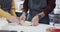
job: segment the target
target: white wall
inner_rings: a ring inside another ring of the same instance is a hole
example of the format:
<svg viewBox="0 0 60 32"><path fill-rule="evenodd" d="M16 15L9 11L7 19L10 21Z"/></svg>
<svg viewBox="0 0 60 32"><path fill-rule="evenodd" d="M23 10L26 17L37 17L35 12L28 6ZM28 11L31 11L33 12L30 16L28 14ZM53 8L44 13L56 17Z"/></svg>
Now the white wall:
<svg viewBox="0 0 60 32"><path fill-rule="evenodd" d="M60 0L56 0L56 4L60 4Z"/></svg>
<svg viewBox="0 0 60 32"><path fill-rule="evenodd" d="M60 0L56 0L56 6L54 10L55 15L56 14L60 14Z"/></svg>

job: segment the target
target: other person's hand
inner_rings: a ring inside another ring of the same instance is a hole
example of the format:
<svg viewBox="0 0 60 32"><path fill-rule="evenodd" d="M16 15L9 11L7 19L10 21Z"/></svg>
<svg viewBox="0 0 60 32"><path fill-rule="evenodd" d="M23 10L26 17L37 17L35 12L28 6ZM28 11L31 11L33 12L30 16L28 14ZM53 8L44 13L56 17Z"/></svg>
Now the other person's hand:
<svg viewBox="0 0 60 32"><path fill-rule="evenodd" d="M18 18L14 16L10 16L8 20L10 22L19 24L19 22Z"/></svg>

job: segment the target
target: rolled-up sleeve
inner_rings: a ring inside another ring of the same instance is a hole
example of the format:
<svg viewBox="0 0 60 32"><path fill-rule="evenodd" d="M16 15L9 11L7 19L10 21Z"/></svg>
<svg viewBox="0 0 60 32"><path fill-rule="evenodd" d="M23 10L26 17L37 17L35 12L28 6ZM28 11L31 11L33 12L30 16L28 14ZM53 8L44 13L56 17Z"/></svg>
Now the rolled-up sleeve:
<svg viewBox="0 0 60 32"><path fill-rule="evenodd" d="M57 0L47 0L47 7L42 11L46 14L45 15L49 14L52 10L53 12L53 8L54 9L56 5L55 2Z"/></svg>
<svg viewBox="0 0 60 32"><path fill-rule="evenodd" d="M5 17L3 18L9 19L9 18L11 15L7 12L3 11L5 10L0 9L0 17Z"/></svg>
<svg viewBox="0 0 60 32"><path fill-rule="evenodd" d="M23 4L23 11L26 12L28 11L28 0L25 0Z"/></svg>

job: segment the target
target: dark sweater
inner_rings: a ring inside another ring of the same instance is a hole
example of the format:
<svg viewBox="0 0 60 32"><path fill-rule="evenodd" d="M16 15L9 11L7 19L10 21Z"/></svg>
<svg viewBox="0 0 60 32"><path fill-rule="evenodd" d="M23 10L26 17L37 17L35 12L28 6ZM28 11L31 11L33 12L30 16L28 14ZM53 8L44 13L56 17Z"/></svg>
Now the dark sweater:
<svg viewBox="0 0 60 32"><path fill-rule="evenodd" d="M46 15L50 13L52 10L53 12L53 8L54 9L56 5L55 2L57 0L47 0L47 6L43 11L45 14ZM29 8L28 5L28 1L30 0L25 0L23 4L23 11L26 12L27 12Z"/></svg>
<svg viewBox="0 0 60 32"><path fill-rule="evenodd" d="M12 0L0 0L0 4L2 9L7 12L11 13L11 6Z"/></svg>

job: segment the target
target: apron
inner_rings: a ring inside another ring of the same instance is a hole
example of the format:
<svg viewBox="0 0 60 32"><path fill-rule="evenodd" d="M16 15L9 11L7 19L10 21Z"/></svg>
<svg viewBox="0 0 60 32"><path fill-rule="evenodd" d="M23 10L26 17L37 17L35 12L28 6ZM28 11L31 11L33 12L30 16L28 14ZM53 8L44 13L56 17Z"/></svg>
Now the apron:
<svg viewBox="0 0 60 32"><path fill-rule="evenodd" d="M31 21L34 16L39 13L43 11L47 6L47 0L29 0L28 2L28 6L30 10L29 12L29 16L27 16L28 19L26 20ZM39 23L49 24L49 18L47 14L46 16L39 20Z"/></svg>
<svg viewBox="0 0 60 32"><path fill-rule="evenodd" d="M0 0L0 4L2 9L7 12L11 14L11 6L12 0Z"/></svg>

